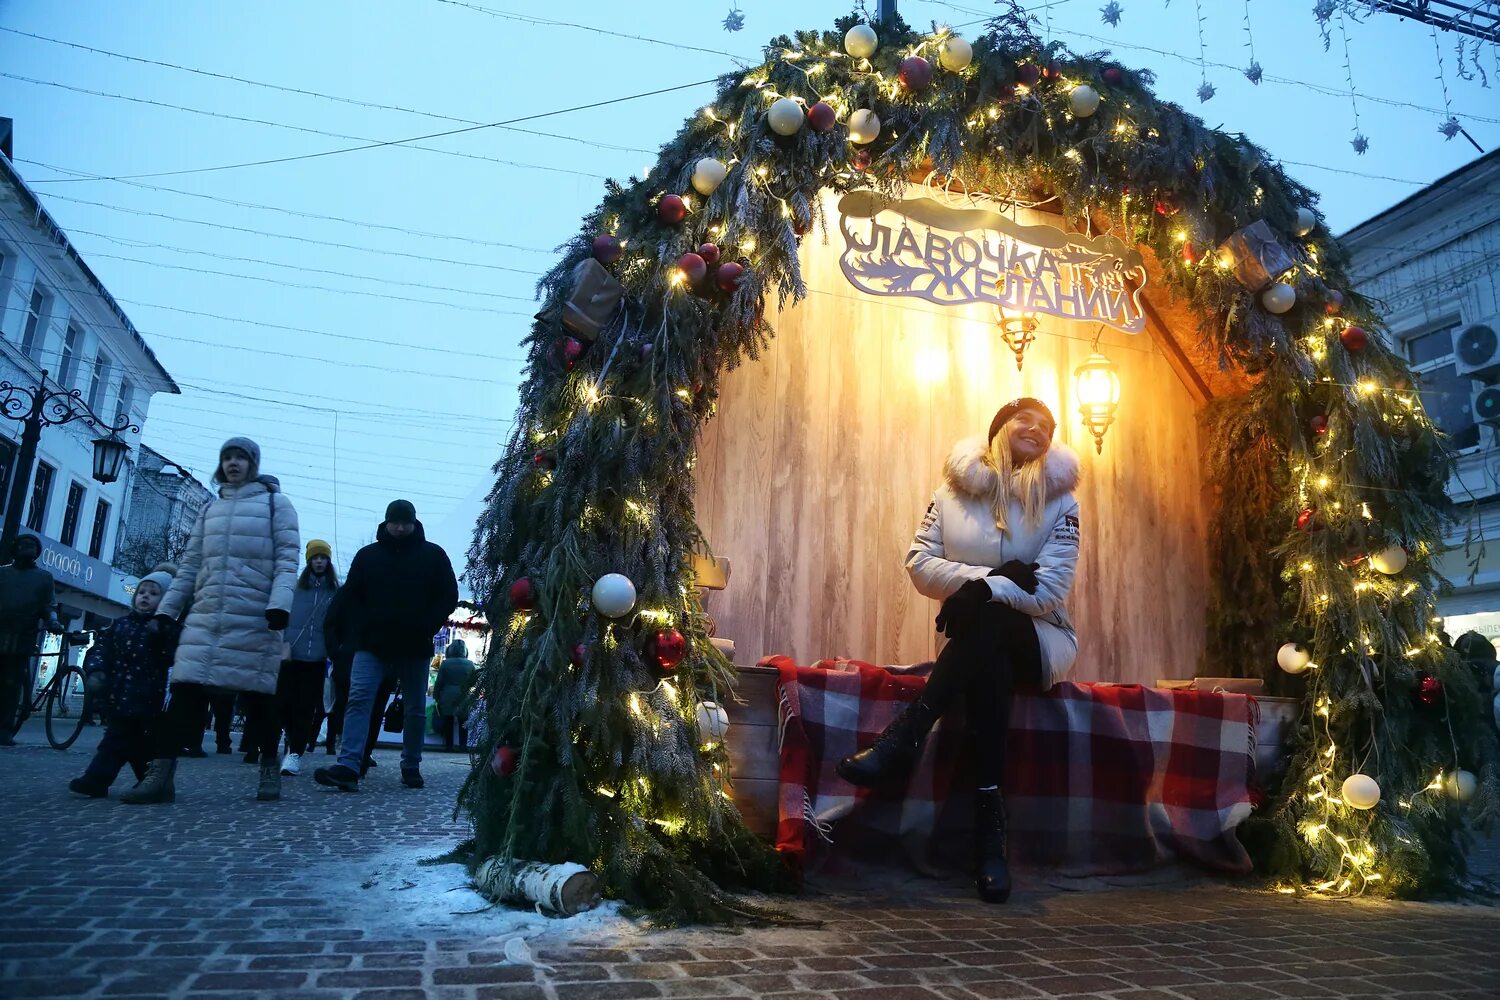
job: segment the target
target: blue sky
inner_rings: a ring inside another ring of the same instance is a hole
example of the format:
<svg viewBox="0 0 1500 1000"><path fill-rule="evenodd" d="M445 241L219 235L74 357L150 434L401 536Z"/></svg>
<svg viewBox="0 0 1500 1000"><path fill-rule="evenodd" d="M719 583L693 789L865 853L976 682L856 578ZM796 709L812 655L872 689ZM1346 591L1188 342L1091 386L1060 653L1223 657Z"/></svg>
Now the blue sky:
<svg viewBox="0 0 1500 1000"><path fill-rule="evenodd" d="M600 195L602 178L636 173L713 91L704 86L521 125L553 136L493 128L423 143L436 152L397 146L289 163L125 182L37 183L36 188L185 390L154 401L145 440L207 478L221 439L250 433L301 512L304 536L332 539L341 567L372 534L389 498L406 495L458 564L509 425L535 279ZM829 27L849 0L741 0L745 30L722 31L728 0L694 4L493 0L265 0L252 4L151 0L0 0L0 26L138 57L407 110L370 107L146 65L0 31L0 114L15 118L17 168L31 181L66 176L40 164L105 175L175 170L309 153L551 111L712 78L780 32ZM1251 38L1267 79L1257 88L1246 80L1245 0L1203 0L1204 69L1194 0L1123 0L1119 27L1102 24L1098 0L1032 4L1047 31L1082 53L1111 47L1123 63L1156 71L1159 92L1227 131L1247 133L1318 191L1333 228L1344 230L1478 155L1462 137L1447 142L1436 130L1446 108L1430 29L1386 15L1347 25L1360 124L1371 150L1357 157L1341 36L1325 54L1308 0L1251 0ZM1478 56L1495 90L1456 73L1455 36L1438 35L1451 110L1486 150L1500 140L1500 55L1489 45ZM994 10L983 1L900 0L901 13L914 25L974 23ZM1201 105L1195 94L1205 73L1218 94ZM527 22L527 15L584 27Z"/></svg>

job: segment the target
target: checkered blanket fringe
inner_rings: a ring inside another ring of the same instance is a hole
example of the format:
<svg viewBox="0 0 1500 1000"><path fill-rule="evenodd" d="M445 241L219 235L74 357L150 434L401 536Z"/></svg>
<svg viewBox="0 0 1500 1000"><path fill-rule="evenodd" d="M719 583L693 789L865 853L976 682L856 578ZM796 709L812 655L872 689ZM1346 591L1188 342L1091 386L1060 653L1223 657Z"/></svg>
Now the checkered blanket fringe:
<svg viewBox="0 0 1500 1000"><path fill-rule="evenodd" d="M1138 871L1175 858L1223 872L1248 872L1251 860L1233 831L1251 812L1256 705L1244 695L1067 682L1044 693L1017 693L1012 717L1006 786L1011 818L1011 852L1015 861L1083 875ZM817 844L832 846L835 823L841 833L898 841L911 853L935 846L941 834L967 830L968 785L959 781L964 759L962 718L950 715L936 726L905 789L858 789L836 775L837 760L868 745L925 686L926 676L844 659L800 666L787 657L767 657L761 664L778 669L780 779L777 847L804 862Z"/></svg>

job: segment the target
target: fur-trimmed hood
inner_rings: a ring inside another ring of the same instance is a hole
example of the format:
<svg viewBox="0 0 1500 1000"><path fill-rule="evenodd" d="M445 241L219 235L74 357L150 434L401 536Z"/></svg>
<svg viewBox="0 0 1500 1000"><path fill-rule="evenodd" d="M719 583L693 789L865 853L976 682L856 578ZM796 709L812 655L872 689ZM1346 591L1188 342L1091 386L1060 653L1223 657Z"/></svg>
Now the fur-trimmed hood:
<svg viewBox="0 0 1500 1000"><path fill-rule="evenodd" d="M975 437L959 441L950 452L943 469L946 484L958 495L984 499L993 495L997 471L985 461L987 446L983 438ZM1072 493L1078 485L1080 474L1080 461L1076 452L1061 442L1053 440L1044 457L1048 502Z"/></svg>

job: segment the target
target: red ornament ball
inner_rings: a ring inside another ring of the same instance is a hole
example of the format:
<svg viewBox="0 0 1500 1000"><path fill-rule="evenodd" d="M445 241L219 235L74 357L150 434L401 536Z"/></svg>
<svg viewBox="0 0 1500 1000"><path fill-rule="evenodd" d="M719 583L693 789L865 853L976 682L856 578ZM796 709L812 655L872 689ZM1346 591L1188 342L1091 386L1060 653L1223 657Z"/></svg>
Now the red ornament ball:
<svg viewBox="0 0 1500 1000"><path fill-rule="evenodd" d="M668 225L678 225L685 219L687 212L686 205L681 196L674 194L667 194L661 198L657 205L657 214L661 222Z"/></svg>
<svg viewBox="0 0 1500 1000"><path fill-rule="evenodd" d="M624 251L620 241L612 235L606 234L600 234L594 239L592 250L594 258L603 264L607 265L616 261Z"/></svg>
<svg viewBox="0 0 1500 1000"><path fill-rule="evenodd" d="M556 460L552 455L544 451L539 451L533 455L533 463L538 468L550 471L556 467Z"/></svg>
<svg viewBox="0 0 1500 1000"><path fill-rule="evenodd" d="M529 611L535 607L536 597L532 584L528 577L522 577L515 581L509 589L509 602L516 610Z"/></svg>
<svg viewBox="0 0 1500 1000"><path fill-rule="evenodd" d="M794 234L800 237L806 234L811 229L811 220L805 222L799 217L793 217L791 224Z"/></svg>
<svg viewBox="0 0 1500 1000"><path fill-rule="evenodd" d="M1438 704L1443 694L1443 689L1441 681L1430 673L1421 673L1418 678L1417 693L1418 700L1424 705L1431 706Z"/></svg>
<svg viewBox="0 0 1500 1000"><path fill-rule="evenodd" d="M807 114L807 124L816 132L823 133L831 130L836 124L837 116L834 108L826 102L820 101L809 107Z"/></svg>
<svg viewBox="0 0 1500 1000"><path fill-rule="evenodd" d="M931 83L933 72L931 63L923 57L917 56L911 56L902 61L899 68L899 77L905 88L913 92L919 93L926 90Z"/></svg>
<svg viewBox="0 0 1500 1000"><path fill-rule="evenodd" d="M572 336L563 338L563 355L565 359L570 362L574 362L580 358L584 352L585 348L582 342Z"/></svg>
<svg viewBox="0 0 1500 1000"><path fill-rule="evenodd" d="M708 265L704 257L697 253L688 252L681 255L677 263L678 267L690 283L696 284L706 277Z"/></svg>
<svg viewBox="0 0 1500 1000"><path fill-rule="evenodd" d="M490 768L497 777L511 777L517 769L519 756L515 749L505 744L497 745L490 760Z"/></svg>
<svg viewBox="0 0 1500 1000"><path fill-rule="evenodd" d="M746 272L745 267L737 262L733 261L726 261L719 266L716 275L716 283L721 290L727 292L733 292L737 290Z"/></svg>
<svg viewBox="0 0 1500 1000"><path fill-rule="evenodd" d="M1319 526L1317 512L1311 508L1305 508L1299 512L1295 522L1296 527L1300 530L1309 533L1314 530Z"/></svg>
<svg viewBox="0 0 1500 1000"><path fill-rule="evenodd" d="M574 646L570 654L570 662L576 667L581 666L585 663L587 654L587 647L581 643Z"/></svg>
<svg viewBox="0 0 1500 1000"><path fill-rule="evenodd" d="M1034 64L1028 63L1021 63L1016 66L1015 73L1015 80L1017 84L1030 88L1035 87L1040 80L1042 75L1041 68Z"/></svg>
<svg viewBox="0 0 1500 1000"><path fill-rule="evenodd" d="M1344 304L1345 299L1343 293L1336 290L1330 289L1325 300L1324 309L1326 314L1331 316L1336 315L1340 312Z"/></svg>
<svg viewBox="0 0 1500 1000"><path fill-rule="evenodd" d="M686 638L675 628L658 631L648 639L646 652L648 657L660 671L669 673L675 670L686 655Z"/></svg>
<svg viewBox="0 0 1500 1000"><path fill-rule="evenodd" d="M1163 216L1171 216L1177 214L1180 208L1175 199L1171 196L1165 196L1156 199L1153 206L1156 213Z"/></svg>
<svg viewBox="0 0 1500 1000"><path fill-rule="evenodd" d="M1362 351L1368 344L1368 334L1363 328L1356 326L1348 326L1341 331L1339 337L1341 342L1346 349L1352 352Z"/></svg>
<svg viewBox="0 0 1500 1000"><path fill-rule="evenodd" d="M863 172L869 169L873 161L873 156L869 149L862 147L855 150L850 158L850 164L853 169Z"/></svg>
<svg viewBox="0 0 1500 1000"><path fill-rule="evenodd" d="M1048 82L1052 82L1061 78L1062 74L1062 68L1060 64L1056 62L1050 62L1042 69L1041 74L1042 78Z"/></svg>
<svg viewBox="0 0 1500 1000"><path fill-rule="evenodd" d="M1316 415L1309 420L1309 425L1312 431L1319 436L1324 435L1328 432L1329 424L1329 420L1327 416L1323 415Z"/></svg>
<svg viewBox="0 0 1500 1000"><path fill-rule="evenodd" d="M1104 69L1101 74L1103 82L1111 86L1119 86L1124 80L1124 74L1122 68L1115 66L1109 66Z"/></svg>
<svg viewBox="0 0 1500 1000"><path fill-rule="evenodd" d="M709 266L713 266L718 264L720 260L720 248L715 244L710 242L701 244L697 250L697 254Z"/></svg>

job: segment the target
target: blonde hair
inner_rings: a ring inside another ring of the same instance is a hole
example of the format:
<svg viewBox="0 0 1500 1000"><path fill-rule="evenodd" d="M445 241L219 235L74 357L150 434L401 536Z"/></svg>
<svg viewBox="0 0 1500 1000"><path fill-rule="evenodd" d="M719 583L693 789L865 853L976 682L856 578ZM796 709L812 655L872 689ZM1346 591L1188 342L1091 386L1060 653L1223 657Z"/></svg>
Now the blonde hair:
<svg viewBox="0 0 1500 1000"><path fill-rule="evenodd" d="M1010 449L1009 436L1002 427L991 440L985 455L985 461L996 473L994 490L990 501L997 529L1009 534L1009 508L1013 499L1019 499L1022 508L1023 520L1027 527L1034 529L1040 526L1047 500L1047 489L1045 469L1045 453L1034 460L1016 466Z"/></svg>

